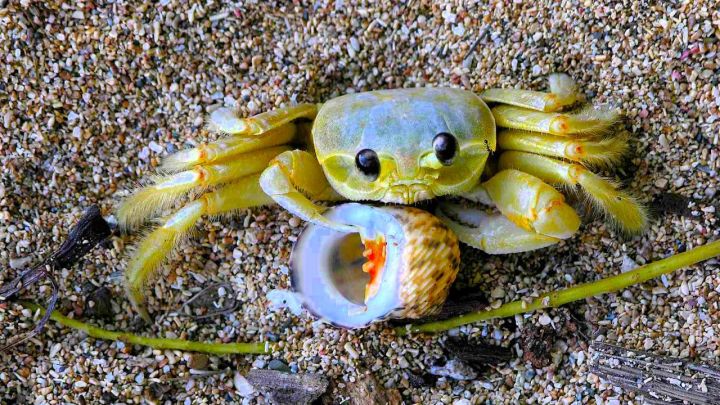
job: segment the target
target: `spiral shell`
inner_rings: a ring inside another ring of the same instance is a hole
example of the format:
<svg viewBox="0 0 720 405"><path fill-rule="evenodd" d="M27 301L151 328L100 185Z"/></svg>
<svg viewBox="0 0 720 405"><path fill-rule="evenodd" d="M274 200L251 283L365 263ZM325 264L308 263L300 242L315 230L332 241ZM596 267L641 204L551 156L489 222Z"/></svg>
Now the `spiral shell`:
<svg viewBox="0 0 720 405"><path fill-rule="evenodd" d="M310 223L299 237L291 255L292 288L301 295L305 307L317 317L335 325L348 328L360 328L376 321L392 318L418 318L434 314L441 308L459 269L459 248L456 236L438 218L420 209L409 207L379 207L354 203L348 203L331 208L325 215L332 220L360 226L363 234L347 234ZM383 244L385 251L379 252L378 247Z"/></svg>

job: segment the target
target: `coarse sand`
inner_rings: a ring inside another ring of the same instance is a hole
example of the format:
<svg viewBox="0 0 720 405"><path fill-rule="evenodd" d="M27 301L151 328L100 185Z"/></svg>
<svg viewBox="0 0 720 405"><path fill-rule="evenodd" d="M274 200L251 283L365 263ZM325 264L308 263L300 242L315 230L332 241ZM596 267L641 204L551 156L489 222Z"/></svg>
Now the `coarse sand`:
<svg viewBox="0 0 720 405"><path fill-rule="evenodd" d="M453 86L478 91L492 86L544 90L548 73L564 71L577 80L585 96L594 103L611 103L623 109L633 138L631 157L616 169L617 178L655 212L650 228L640 236L627 237L576 202L586 221L577 236L539 252L493 257L465 248L458 289L483 293L493 305L613 274L719 238L717 216L720 161L720 8L716 2L494 1L490 2L252 1L235 2L163 0L157 2L0 0L0 281L6 281L53 251L88 205L98 204L109 221L118 202L169 154L215 137L204 130L206 112L222 105L235 106L244 117L296 102L320 102L353 91L416 86ZM627 347L716 364L720 361L720 268L717 259L623 291L555 310L459 328L449 333L474 344L481 342L510 348L513 360L488 368L467 382L429 376L429 367L448 354L442 349L449 334L397 337L383 324L352 333L316 323L308 315L270 308L267 293L289 288L288 254L303 224L281 209L251 209L226 222L202 221L196 236L184 242L164 269L159 281L149 286L149 305L156 316L153 326L144 326L126 300L121 279L130 247L142 233L115 237L72 269L59 272L62 311L96 324L146 335L220 341L280 341L281 350L264 356L211 356L150 349L94 339L51 322L42 334L0 356L0 403L77 403L266 403L262 396L245 389L239 376L256 367L326 374L333 383L327 399L341 404L344 385L369 371L386 387L398 389L405 402L425 404L642 402L635 394L616 389L588 372L590 342L595 338ZM206 286L226 282L241 305L234 313L196 321L182 304ZM1 342L28 329L37 318L14 302L0 303ZM551 337L544 359L533 359L522 337L536 329ZM50 293L47 283L23 294L39 302ZM109 311L94 307L110 300Z"/></svg>

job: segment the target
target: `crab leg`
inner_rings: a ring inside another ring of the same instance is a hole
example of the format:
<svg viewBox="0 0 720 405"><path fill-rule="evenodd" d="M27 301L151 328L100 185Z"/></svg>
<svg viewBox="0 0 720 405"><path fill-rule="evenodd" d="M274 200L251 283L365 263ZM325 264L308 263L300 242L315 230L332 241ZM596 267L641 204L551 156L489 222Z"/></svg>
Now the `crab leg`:
<svg viewBox="0 0 720 405"><path fill-rule="evenodd" d="M512 150L536 153L549 156L558 157L574 161L592 164L607 165L616 162L627 150L628 133L624 131L617 136L600 140L564 137L514 129L508 129L500 132L497 139L499 148L505 150Z"/></svg>
<svg viewBox="0 0 720 405"><path fill-rule="evenodd" d="M332 201L338 201L343 199L329 184L316 158L305 151L293 150L281 154L274 159L260 177L260 184L264 192L268 194L274 201L293 214L304 220L328 227L343 232L359 232L356 227L335 222L328 219L321 213L326 209L317 205L307 197L317 200Z"/></svg>
<svg viewBox="0 0 720 405"><path fill-rule="evenodd" d="M437 216L457 235L458 239L467 244L490 254L505 254L529 251L549 246L558 242L560 239L539 234L519 227L500 213L489 214L478 209L464 208L457 204L443 203L436 212Z"/></svg>
<svg viewBox="0 0 720 405"><path fill-rule="evenodd" d="M481 93L480 96L485 102L494 102L512 105L538 111L551 112L556 111L577 101L577 86L573 79L569 76L565 74L553 74L548 77L550 88L550 93L534 91L515 89L489 89Z"/></svg>
<svg viewBox="0 0 720 405"><path fill-rule="evenodd" d="M117 211L118 220L123 228L134 228L142 223L152 216L174 204L191 190L198 188L202 189L235 180L254 173L259 173L266 168L269 162L279 154L288 150L288 146L280 146L238 155L233 158L212 164L195 166L192 170L184 171L156 179L153 185L142 188L126 199Z"/></svg>
<svg viewBox="0 0 720 405"><path fill-rule="evenodd" d="M242 153L287 143L298 137L297 128L293 121L301 119L312 120L316 116L318 109L317 104L301 104L294 106L270 111L246 118L239 118L231 108L219 108L209 115L207 125L208 130L230 136L211 143L177 153L165 159L160 169L168 171L176 171L185 169L198 164L205 164L230 157Z"/></svg>
<svg viewBox="0 0 720 405"><path fill-rule="evenodd" d="M622 228L630 232L638 232L646 227L648 219L644 209L635 198L624 192L617 189L615 184L591 172L581 165L568 163L551 158L523 152L508 151L503 153L499 159L499 168L512 168L531 173L552 184L561 184L573 186L580 185L597 206L603 210L609 217L617 221Z"/></svg>
<svg viewBox="0 0 720 405"><path fill-rule="evenodd" d="M190 202L167 218L164 224L151 231L140 243L128 266L125 275L130 298L134 306L145 320L150 320L144 305L145 296L143 289L149 278L153 275L179 242L185 237L203 215L227 215L241 209L273 204L273 200L268 197L259 187L259 175L255 174L240 179L224 186L213 192L204 194L196 200Z"/></svg>
<svg viewBox="0 0 720 405"><path fill-rule="evenodd" d="M244 118L238 117L233 109L225 108L220 108L211 113L208 119L207 127L210 131L228 134L236 136L256 136L261 135L271 130L298 119L306 119L310 120L314 119L317 114L318 108L316 104L305 103L289 107L273 110L256 115L252 117Z"/></svg>
<svg viewBox="0 0 720 405"><path fill-rule="evenodd" d="M164 159L160 169L167 172L174 172L188 169L197 165L223 161L233 158L241 158L237 155L289 143L297 138L297 126L291 122L267 131L260 136L233 136L222 138L216 141L193 148L180 151Z"/></svg>
<svg viewBox="0 0 720 405"><path fill-rule="evenodd" d="M592 135L601 134L606 131L619 120L620 116L616 110L603 106L589 106L576 113L541 112L509 105L498 105L491 110L497 125L502 127L541 132L563 136L583 134Z"/></svg>

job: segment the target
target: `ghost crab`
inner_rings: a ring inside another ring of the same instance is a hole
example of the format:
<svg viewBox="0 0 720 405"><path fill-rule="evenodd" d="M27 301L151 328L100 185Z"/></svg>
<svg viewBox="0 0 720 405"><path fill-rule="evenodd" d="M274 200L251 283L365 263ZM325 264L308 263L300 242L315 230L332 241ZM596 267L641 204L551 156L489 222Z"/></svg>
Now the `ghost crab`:
<svg viewBox="0 0 720 405"><path fill-rule="evenodd" d="M488 209L467 209L456 203L442 202L435 214L463 242L492 254L513 253L545 247L572 236L579 229L580 218L554 185L579 188L621 228L634 233L646 227L647 214L632 196L618 189L615 184L593 173L588 166L613 164L627 150L627 132L613 133L620 114L611 108L590 106L566 112L580 101L574 81L565 74L550 75L550 92L509 89L490 89L478 94L454 88L421 88L386 90L344 95L322 104L300 104L242 119L225 107L214 111L209 116L207 129L227 135L219 140L168 156L160 169L167 174L127 198L117 211L121 227L132 229L172 205L193 190L204 192L165 219L164 223L150 232L140 243L125 275L131 300L145 318L143 285L177 244L203 215L223 216L248 207L277 204L304 220L338 232L360 234L370 264L364 270L383 265L372 262L384 248L377 234L366 232L361 225L326 215L326 208L315 202L366 201L407 205L440 197L457 196L482 204ZM365 290L365 302L378 291L374 275ZM454 273L443 282L452 283Z"/></svg>

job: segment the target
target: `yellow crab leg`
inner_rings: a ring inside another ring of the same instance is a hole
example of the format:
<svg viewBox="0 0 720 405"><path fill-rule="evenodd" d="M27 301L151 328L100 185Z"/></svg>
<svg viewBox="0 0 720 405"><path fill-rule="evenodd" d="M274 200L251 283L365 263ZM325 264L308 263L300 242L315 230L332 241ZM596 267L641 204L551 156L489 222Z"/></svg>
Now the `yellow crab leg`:
<svg viewBox="0 0 720 405"><path fill-rule="evenodd" d="M147 282L177 245L188 233L203 215L225 215L246 208L273 204L273 200L266 195L259 187L259 173L239 179L224 186L213 192L207 193L190 202L167 218L164 224L151 231L139 244L129 264L125 274L128 292L132 303L144 319L151 320L144 304L145 299L144 288Z"/></svg>
<svg viewBox="0 0 720 405"><path fill-rule="evenodd" d="M167 172L174 172L187 169L197 165L211 163L235 158L240 159L240 154L289 143L297 138L297 126L292 123L287 123L275 128L271 129L259 136L246 137L242 136L233 136L222 138L216 141L193 148L180 151L164 159L160 169Z"/></svg>
<svg viewBox="0 0 720 405"><path fill-rule="evenodd" d="M564 196L553 187L534 176L517 170L501 170L501 171L480 186L487 194L492 202L503 215L521 228L558 239L566 239L573 235L579 227L580 219L572 208L564 202Z"/></svg>
<svg viewBox="0 0 720 405"><path fill-rule="evenodd" d="M523 152L508 151L503 153L499 159L499 168L513 168L535 175L552 184L563 184L572 186L580 185L595 204L605 212L608 217L617 221L620 226L627 231L633 233L641 231L647 226L648 218L646 211L636 199L630 195L617 189L615 184L593 173L581 165L568 163L551 158Z"/></svg>
<svg viewBox="0 0 720 405"><path fill-rule="evenodd" d="M307 197L317 200L328 201L336 201L343 200L343 197L336 193L327 181L320 165L314 156L304 151L292 150L281 154L272 161L269 166L262 174L260 178L260 184L263 190L267 194L277 203L293 214L304 220L328 227L343 232L358 232L357 227L334 222L321 215L325 208L317 205Z"/></svg>
<svg viewBox="0 0 720 405"><path fill-rule="evenodd" d="M484 101L502 103L530 109L538 111L551 112L556 111L566 106L571 105L577 101L577 86L574 80L565 74L553 74L548 77L550 88L550 93L516 89L487 89L479 95Z"/></svg>
<svg viewBox="0 0 720 405"><path fill-rule="evenodd" d="M442 203L438 208L436 214L456 235L460 241L490 254L505 254L529 251L549 246L558 242L560 239L539 234L519 227L500 213L489 214L480 210L465 208L453 203Z"/></svg>
<svg viewBox="0 0 720 405"><path fill-rule="evenodd" d="M288 146L280 146L243 154L236 156L232 159L208 165L198 165L192 169L156 179L153 185L142 188L123 201L117 212L118 222L123 229L132 229L141 224L153 215L171 206L190 191L196 188L204 188L224 183L255 173L259 173L266 168L269 162L279 154L288 150Z"/></svg>
<svg viewBox="0 0 720 405"><path fill-rule="evenodd" d="M289 107L274 110L266 112L247 118L239 118L234 110L227 108L221 108L217 109L210 114L207 124L208 130L215 132L224 133L237 136L256 136L261 135L270 130L274 129L298 119L306 119L310 120L314 119L317 114L318 108L316 104L305 103Z"/></svg>
<svg viewBox="0 0 720 405"><path fill-rule="evenodd" d="M615 110L606 106L589 106L576 113L551 113L535 111L528 109L507 105L498 105L491 110L497 125L502 127L549 133L555 135L565 136L577 134L584 134L593 135L600 134L606 131L619 120L620 114Z"/></svg>
<svg viewBox="0 0 720 405"><path fill-rule="evenodd" d="M625 131L621 132L618 136L597 140L563 137L516 129L508 129L500 132L497 138L499 149L531 152L590 164L607 165L617 162L627 150L629 134Z"/></svg>

